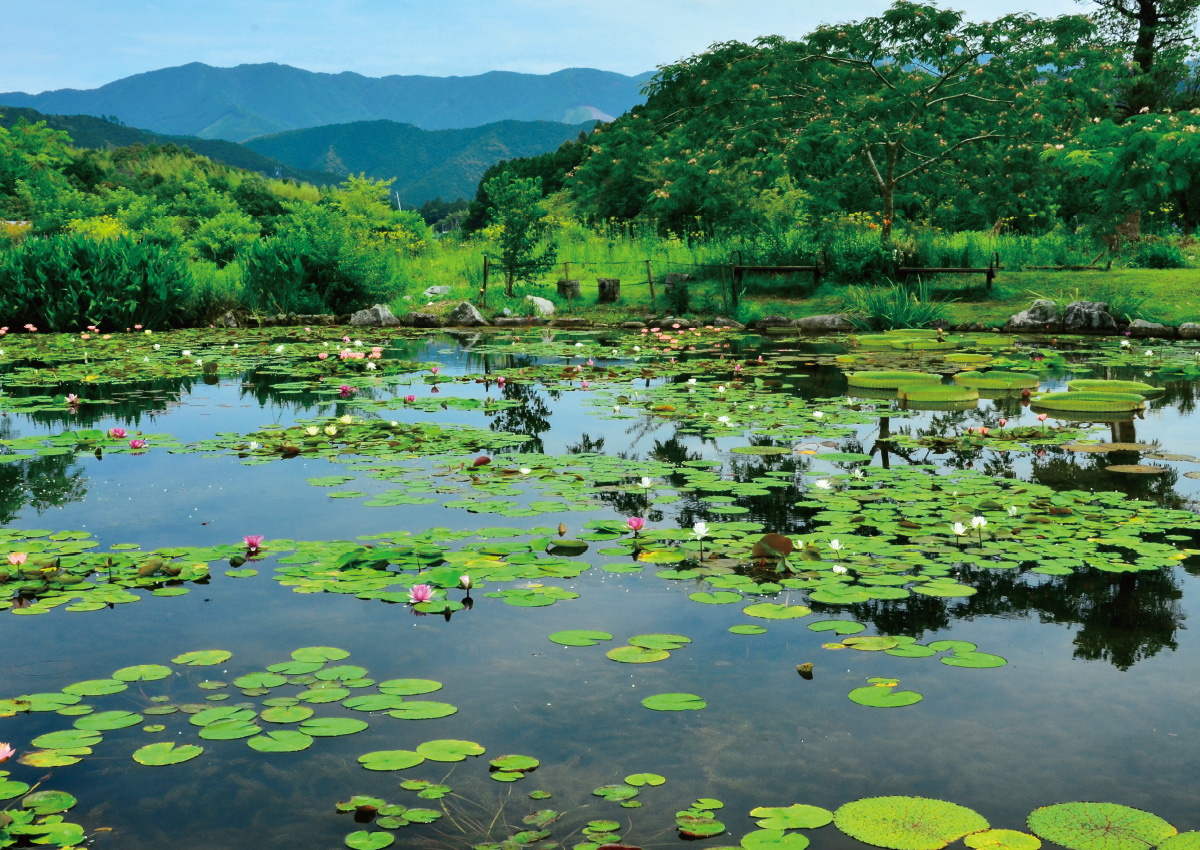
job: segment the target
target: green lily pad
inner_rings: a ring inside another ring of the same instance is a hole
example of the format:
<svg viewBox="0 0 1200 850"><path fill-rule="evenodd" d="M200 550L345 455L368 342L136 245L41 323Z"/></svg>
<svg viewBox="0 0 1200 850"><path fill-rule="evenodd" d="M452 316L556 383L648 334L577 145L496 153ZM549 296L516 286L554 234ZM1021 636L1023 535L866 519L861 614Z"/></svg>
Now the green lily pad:
<svg viewBox="0 0 1200 850"><path fill-rule="evenodd" d="M764 634L768 631L767 627L755 624L740 624L731 627L727 630L732 634L745 635L759 635Z"/></svg>
<svg viewBox="0 0 1200 850"><path fill-rule="evenodd" d="M1070 850L1148 850L1176 834L1177 830L1165 820L1148 812L1115 803L1071 802L1039 808L1030 814L1027 821L1030 830L1043 840L1051 841Z"/></svg>
<svg viewBox="0 0 1200 850"><path fill-rule="evenodd" d="M101 679L81 682L70 685L63 688L64 693L82 696L94 696L109 695L125 691L129 687L126 682L113 679Z"/></svg>
<svg viewBox="0 0 1200 850"><path fill-rule="evenodd" d="M442 689L442 684L433 680L421 679L394 679L379 683L378 689L381 693L404 696L417 695L433 692Z"/></svg>
<svg viewBox="0 0 1200 850"><path fill-rule="evenodd" d="M1007 660L1000 656L981 652L969 651L971 652L959 652L941 659L942 663L951 666L980 669L1000 667L1007 665Z"/></svg>
<svg viewBox="0 0 1200 850"><path fill-rule="evenodd" d="M985 831L971 834L964 838L964 843L973 850L1039 850L1043 843L1036 837L1023 832L1005 829L990 829Z"/></svg>
<svg viewBox="0 0 1200 850"><path fill-rule="evenodd" d="M915 704L922 700L922 695L914 691L907 690L897 691L890 687L875 685L864 686L850 691L849 698L854 702L867 707L886 708L903 707Z"/></svg>
<svg viewBox="0 0 1200 850"><path fill-rule="evenodd" d="M232 653L224 650L202 650L184 653L172 659L173 663L192 666L213 666L223 663L232 657Z"/></svg>
<svg viewBox="0 0 1200 850"><path fill-rule="evenodd" d="M353 850L381 850L393 844L395 839L393 835L387 832L360 830L346 836L345 845Z"/></svg>
<svg viewBox="0 0 1200 850"><path fill-rule="evenodd" d="M0 777L0 801L5 801L17 798L23 796L31 789L27 783Z"/></svg>
<svg viewBox="0 0 1200 850"><path fill-rule="evenodd" d="M743 598L741 594L731 591L719 590L712 592L696 592L689 595L689 598L696 602L704 604L729 604L741 601Z"/></svg>
<svg viewBox="0 0 1200 850"><path fill-rule="evenodd" d="M848 637L843 639L842 643L857 650L864 651L881 651L891 649L898 646L899 642L895 637L885 636L871 636L867 637Z"/></svg>
<svg viewBox="0 0 1200 850"><path fill-rule="evenodd" d="M809 607L797 605L789 605L765 602L749 605L741 611L747 616L766 619L782 620L802 618L812 613Z"/></svg>
<svg viewBox="0 0 1200 850"><path fill-rule="evenodd" d="M338 737L357 733L365 730L370 726L367 722L352 718L332 717L323 717L321 718L313 718L303 721L297 729L301 732L312 737Z"/></svg>
<svg viewBox="0 0 1200 850"><path fill-rule="evenodd" d="M168 678L172 673L172 669L162 665L152 664L148 665L140 665L123 668L114 672L112 678L124 682L147 681L154 681Z"/></svg>
<svg viewBox="0 0 1200 850"><path fill-rule="evenodd" d="M102 741L103 737L97 730L72 729L48 733L35 737L30 744L35 747L52 750L94 746Z"/></svg>
<svg viewBox="0 0 1200 850"><path fill-rule="evenodd" d="M350 653L339 648L317 646L297 649L290 654L293 660L301 662L324 662L341 660L349 657Z"/></svg>
<svg viewBox="0 0 1200 850"><path fill-rule="evenodd" d="M490 760L489 764L501 771L516 772L524 772L534 770L540 765L540 761L532 757L521 755L505 755Z"/></svg>
<svg viewBox="0 0 1200 850"><path fill-rule="evenodd" d="M810 845L810 840L806 835L799 833L786 833L781 829L761 829L747 833L742 839L740 846L746 850L804 850Z"/></svg>
<svg viewBox="0 0 1200 850"><path fill-rule="evenodd" d="M836 620L825 620L814 622L807 625L808 629L818 632L825 631L832 631L836 634L841 635L852 635L857 634L865 630L866 626L855 621L847 620Z"/></svg>
<svg viewBox="0 0 1200 850"><path fill-rule="evenodd" d="M609 659L623 663L650 663L663 660L670 657L670 652L660 649L650 649L634 646L623 646L609 650L606 654Z"/></svg>
<svg viewBox="0 0 1200 850"><path fill-rule="evenodd" d="M425 757L416 752L405 750L387 750L367 753L359 757L358 761L368 770L379 771L391 771L407 769L425 762Z"/></svg>
<svg viewBox="0 0 1200 850"><path fill-rule="evenodd" d="M22 801L22 808L31 810L38 815L49 815L68 811L77 804L77 799L69 793L53 790L36 791L28 795Z"/></svg>
<svg viewBox="0 0 1200 850"><path fill-rule="evenodd" d="M125 711L108 711L87 715L75 721L74 725L76 729L98 731L109 731L131 727L142 722L143 718L136 713Z"/></svg>
<svg viewBox="0 0 1200 850"><path fill-rule="evenodd" d="M257 672L238 677L232 681L235 687L248 689L277 687L287 683L287 677L278 673L264 672Z"/></svg>
<svg viewBox="0 0 1200 850"><path fill-rule="evenodd" d="M561 645L582 647L595 645L599 642L613 639L613 635L605 632L592 630L566 630L553 633L548 637L551 641Z"/></svg>
<svg viewBox="0 0 1200 850"><path fill-rule="evenodd" d="M141 764L151 766L163 766L176 764L188 761L198 756L204 752L204 747L193 745L177 745L172 742L163 742L143 746L133 753L133 759Z"/></svg>
<svg viewBox="0 0 1200 850"><path fill-rule="evenodd" d="M969 834L989 829L989 823L979 814L965 807L943 801L917 797L891 796L861 799L844 805L834 813L834 824L846 834L867 844L892 850L939 850L952 842Z"/></svg>
<svg viewBox="0 0 1200 850"><path fill-rule="evenodd" d="M313 709L300 706L279 706L266 709L259 715L263 721L273 723L297 723L308 719L314 715Z"/></svg>
<svg viewBox="0 0 1200 850"><path fill-rule="evenodd" d="M825 808L801 804L796 804L786 807L758 807L750 811L750 816L757 819L756 824L763 829L776 829L780 830L797 828L810 829L822 827L832 822L834 814Z"/></svg>
<svg viewBox="0 0 1200 850"><path fill-rule="evenodd" d="M485 753L485 747L473 742L453 739L440 739L421 744L417 748L417 752L423 757L432 761L445 762L455 762L464 760L467 756L477 756Z"/></svg>
<svg viewBox="0 0 1200 850"><path fill-rule="evenodd" d="M294 730L276 730L251 738L247 742L250 747L260 752L276 753L295 752L301 751L311 746L314 739L308 735Z"/></svg>
<svg viewBox="0 0 1200 850"><path fill-rule="evenodd" d="M594 789L593 795L601 797L608 800L617 802L629 800L639 794L638 789L629 785L621 784L611 784Z"/></svg>
<svg viewBox="0 0 1200 850"><path fill-rule="evenodd" d="M456 706L444 702L407 700L401 706L387 712L390 716L400 719L416 720L441 718L455 714L458 710Z"/></svg>
<svg viewBox="0 0 1200 850"><path fill-rule="evenodd" d="M652 773L639 773L626 776L624 781L629 785L634 787L651 786L661 786L666 782L666 778L660 775Z"/></svg>
<svg viewBox="0 0 1200 850"><path fill-rule="evenodd" d="M646 707L658 711L669 711L700 710L706 707L707 703L697 695L685 693L665 693L647 697L642 700L642 704Z"/></svg>
<svg viewBox="0 0 1200 850"><path fill-rule="evenodd" d="M629 638L629 645L652 650L677 650L690 643L691 639L683 635L671 634L643 634Z"/></svg>

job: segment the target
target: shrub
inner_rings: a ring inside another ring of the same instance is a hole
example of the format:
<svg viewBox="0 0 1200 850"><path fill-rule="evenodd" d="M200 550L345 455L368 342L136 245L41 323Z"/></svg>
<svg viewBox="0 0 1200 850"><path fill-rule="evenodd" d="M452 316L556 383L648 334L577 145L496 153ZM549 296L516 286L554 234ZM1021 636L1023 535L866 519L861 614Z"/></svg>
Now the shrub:
<svg viewBox="0 0 1200 850"><path fill-rule="evenodd" d="M901 285L893 282L887 286L855 286L847 288L842 299L841 309L856 327L866 330L884 330L900 328L919 328L932 326L934 322L945 319L948 300L936 300L932 298L927 284L920 282L914 286Z"/></svg>
<svg viewBox="0 0 1200 850"><path fill-rule="evenodd" d="M680 316L688 312L690 307L690 293L687 281L677 280L671 287L666 289L665 300L668 308L672 315Z"/></svg>
<svg viewBox="0 0 1200 850"><path fill-rule="evenodd" d="M1158 240L1145 240L1139 246L1133 258L1133 264L1141 268L1154 269L1174 269L1187 267L1186 258L1180 249L1170 242Z"/></svg>
<svg viewBox="0 0 1200 850"><path fill-rule="evenodd" d="M77 233L31 240L0 256L0 322L12 325L31 323L45 330L60 332L81 330L92 324L108 329L131 327L135 324L159 328L182 322L186 296L192 280L184 259L156 245L137 243L127 236L97 241Z"/></svg>

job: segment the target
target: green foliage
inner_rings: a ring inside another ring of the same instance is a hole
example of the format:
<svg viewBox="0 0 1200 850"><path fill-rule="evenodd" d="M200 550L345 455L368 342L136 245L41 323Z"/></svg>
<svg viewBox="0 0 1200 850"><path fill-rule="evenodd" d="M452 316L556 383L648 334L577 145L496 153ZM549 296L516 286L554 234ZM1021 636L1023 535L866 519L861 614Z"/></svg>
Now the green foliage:
<svg viewBox="0 0 1200 850"><path fill-rule="evenodd" d="M846 289L842 301L843 309L852 323L858 328L866 330L888 330L898 328L925 328L946 317L946 301L932 298L927 284L922 281L914 285L899 284L894 282L887 285L853 286Z"/></svg>
<svg viewBox="0 0 1200 850"><path fill-rule="evenodd" d="M665 300L668 308L672 315L680 316L687 313L691 305L688 281L679 280L666 289Z"/></svg>
<svg viewBox="0 0 1200 850"><path fill-rule="evenodd" d="M1140 268L1157 269L1175 269L1187 267L1187 261L1181 250L1175 245L1168 241L1153 239L1149 239L1142 242L1138 247L1133 259L1133 264Z"/></svg>
<svg viewBox="0 0 1200 850"><path fill-rule="evenodd" d="M556 255L556 245L540 241L545 212L539 202L542 196L542 184L540 178L514 178L510 172L503 172L485 184L488 196L493 204L492 221L501 227L498 239L501 251L499 264L506 273L509 293L514 280L529 281L553 267Z"/></svg>
<svg viewBox="0 0 1200 850"><path fill-rule="evenodd" d="M73 332L94 324L104 329L123 329L138 324L148 327L160 328L181 323L190 274L183 260L155 245L137 243L128 237L96 241L78 234L30 240L14 250L0 255L0 314L10 326L29 322L44 330Z"/></svg>

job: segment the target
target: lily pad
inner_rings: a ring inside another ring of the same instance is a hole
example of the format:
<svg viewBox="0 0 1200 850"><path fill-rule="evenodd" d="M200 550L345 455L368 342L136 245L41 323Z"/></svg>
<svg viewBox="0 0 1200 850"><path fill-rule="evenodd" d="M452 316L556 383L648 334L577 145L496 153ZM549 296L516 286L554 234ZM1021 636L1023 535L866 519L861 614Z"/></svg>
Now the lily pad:
<svg viewBox="0 0 1200 850"><path fill-rule="evenodd" d="M143 746L133 753L133 759L141 764L151 766L164 766L182 763L197 757L204 752L204 747L193 745L177 745L172 742L163 742Z"/></svg>
<svg viewBox="0 0 1200 850"><path fill-rule="evenodd" d="M890 687L876 684L854 689L850 692L849 697L853 702L867 707L884 708L904 707L918 703L923 699L922 695L914 691L906 690L897 691Z"/></svg>
<svg viewBox="0 0 1200 850"><path fill-rule="evenodd" d="M415 720L440 718L452 715L458 711L457 707L448 703L433 701L405 700L402 705L387 712L390 716L400 719Z"/></svg>
<svg viewBox="0 0 1200 850"><path fill-rule="evenodd" d="M918 797L890 796L868 798L845 804L836 811L834 817L835 825L848 835L870 845L895 850L938 850L961 837L990 828L987 820L972 810L950 802Z"/></svg>
<svg viewBox="0 0 1200 850"><path fill-rule="evenodd" d="M1039 808L1030 814L1027 821L1030 830L1043 840L1051 841L1070 850L1146 850L1159 844L1177 833L1175 827L1156 815L1134 808L1114 803L1070 802Z"/></svg>
<svg viewBox="0 0 1200 850"><path fill-rule="evenodd" d="M311 737L338 737L357 733L366 730L370 724L366 722L353 718L333 717L310 718L301 723L297 730Z"/></svg>
<svg viewBox="0 0 1200 850"><path fill-rule="evenodd" d="M116 730L133 726L142 722L143 718L136 713L125 711L108 711L87 715L75 721L74 725L76 729L97 731L99 732Z"/></svg>
<svg viewBox="0 0 1200 850"><path fill-rule="evenodd" d="M670 653L663 649L651 649L635 646L622 646L609 650L606 654L609 659L623 663L650 663L670 658Z"/></svg>
<svg viewBox="0 0 1200 850"><path fill-rule="evenodd" d="M658 711L671 711L700 710L706 707L707 703L697 695L685 693L665 693L647 697L642 700L642 704L646 707Z"/></svg>
<svg viewBox="0 0 1200 850"><path fill-rule="evenodd" d="M32 792L22 800L22 808L31 810L38 815L49 815L68 811L76 805L77 799L69 793L53 790L45 790Z"/></svg>
<svg viewBox="0 0 1200 850"><path fill-rule="evenodd" d="M404 696L425 694L440 690L442 686L441 682L425 679L394 679L379 683L378 689L381 693Z"/></svg>
<svg viewBox="0 0 1200 850"><path fill-rule="evenodd" d="M473 742L453 739L441 739L423 743L417 747L417 752L423 757L432 761L445 762L455 762L464 760L469 756L477 756L485 753L485 747Z"/></svg>
<svg viewBox="0 0 1200 850"><path fill-rule="evenodd" d="M250 747L260 752L274 753L297 752L306 749L312 745L314 739L308 735L294 730L276 730L251 738L247 742Z"/></svg>
<svg viewBox="0 0 1200 850"><path fill-rule="evenodd" d="M750 816L757 819L756 824L763 829L810 829L822 827L832 822L834 814L825 808L801 804L795 804L787 807L758 807L750 811Z"/></svg>
<svg viewBox="0 0 1200 850"><path fill-rule="evenodd" d="M353 850L381 850L393 844L395 839L393 835L387 832L360 830L346 836L345 845Z"/></svg>
<svg viewBox="0 0 1200 850"><path fill-rule="evenodd" d="M613 639L613 635L605 632L592 630L566 630L553 633L548 638L553 642L565 646L575 646L579 647L595 645L599 642Z"/></svg>
<svg viewBox="0 0 1200 850"><path fill-rule="evenodd" d="M366 753L358 758L359 763L368 770L379 771L391 771L407 769L425 762L425 757L416 752L405 750L386 750Z"/></svg>
<svg viewBox="0 0 1200 850"><path fill-rule="evenodd" d="M194 666L213 666L223 663L232 657L232 653L224 650L202 650L184 653L172 659L173 663Z"/></svg>
<svg viewBox="0 0 1200 850"><path fill-rule="evenodd" d="M113 679L125 682L148 681L155 681L167 678L172 674L172 669L162 665L151 664L126 667L113 672Z"/></svg>
<svg viewBox="0 0 1200 850"><path fill-rule="evenodd" d="M1043 845L1038 838L1032 835L1014 830L1002 829L992 829L965 836L964 843L973 850L1038 850Z"/></svg>

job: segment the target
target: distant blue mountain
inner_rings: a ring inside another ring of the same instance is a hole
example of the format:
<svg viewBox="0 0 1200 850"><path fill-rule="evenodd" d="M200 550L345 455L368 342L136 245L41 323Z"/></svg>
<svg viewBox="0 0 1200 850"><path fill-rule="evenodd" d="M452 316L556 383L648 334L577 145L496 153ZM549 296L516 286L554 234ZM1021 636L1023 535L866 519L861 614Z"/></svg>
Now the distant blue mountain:
<svg viewBox="0 0 1200 850"><path fill-rule="evenodd" d="M44 113L116 116L127 125L165 134L240 141L262 135L317 126L386 119L430 130L474 127L507 120L577 123L617 116L645 100L639 91L652 74L631 76L591 69L568 69L544 75L496 72L464 77L393 76L373 78L351 73L317 73L275 63L216 68L198 62L131 76L91 90L64 89L36 94L0 92L0 104L33 108Z"/></svg>

